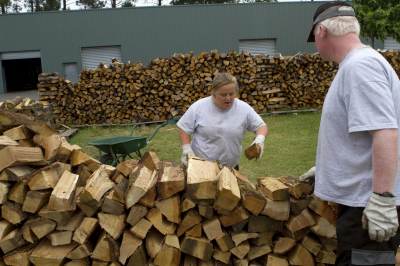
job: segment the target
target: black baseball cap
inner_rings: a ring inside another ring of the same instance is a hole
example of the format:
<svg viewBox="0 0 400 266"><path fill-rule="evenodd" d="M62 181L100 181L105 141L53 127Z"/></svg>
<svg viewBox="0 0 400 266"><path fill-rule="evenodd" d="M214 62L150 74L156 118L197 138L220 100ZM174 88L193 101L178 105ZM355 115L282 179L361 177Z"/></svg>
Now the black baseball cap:
<svg viewBox="0 0 400 266"><path fill-rule="evenodd" d="M356 15L353 7L353 10L339 10L339 7L344 6L348 6L352 7L351 5L346 2L338 1L331 1L323 4L317 9L313 18L313 23L307 42L315 42L315 37L313 32L316 24L324 20L332 17L343 16L352 16L356 17Z"/></svg>

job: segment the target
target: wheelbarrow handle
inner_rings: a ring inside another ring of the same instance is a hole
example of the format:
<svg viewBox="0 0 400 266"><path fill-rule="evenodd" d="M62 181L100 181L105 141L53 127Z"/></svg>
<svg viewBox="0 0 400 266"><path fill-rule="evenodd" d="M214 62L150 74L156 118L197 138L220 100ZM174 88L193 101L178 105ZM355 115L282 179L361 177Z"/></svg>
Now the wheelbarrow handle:
<svg viewBox="0 0 400 266"><path fill-rule="evenodd" d="M147 141L147 145L150 141L161 127L167 125L167 121L166 123L164 123L158 126L154 132Z"/></svg>
<svg viewBox="0 0 400 266"><path fill-rule="evenodd" d="M138 127L138 124L137 124L136 124L132 127L129 137L132 137L133 132L137 125Z"/></svg>

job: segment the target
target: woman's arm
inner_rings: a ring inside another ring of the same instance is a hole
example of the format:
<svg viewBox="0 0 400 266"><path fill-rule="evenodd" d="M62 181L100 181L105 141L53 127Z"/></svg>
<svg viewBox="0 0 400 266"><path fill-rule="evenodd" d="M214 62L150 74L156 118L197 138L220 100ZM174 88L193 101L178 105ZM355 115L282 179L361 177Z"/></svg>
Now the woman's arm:
<svg viewBox="0 0 400 266"><path fill-rule="evenodd" d="M190 144L190 135L186 133L186 132L179 128L179 136L181 144L181 145Z"/></svg>
<svg viewBox="0 0 400 266"><path fill-rule="evenodd" d="M263 135L266 139L266 137L268 133L268 129L266 125L262 125L264 126L261 126L257 129L256 134L257 135Z"/></svg>

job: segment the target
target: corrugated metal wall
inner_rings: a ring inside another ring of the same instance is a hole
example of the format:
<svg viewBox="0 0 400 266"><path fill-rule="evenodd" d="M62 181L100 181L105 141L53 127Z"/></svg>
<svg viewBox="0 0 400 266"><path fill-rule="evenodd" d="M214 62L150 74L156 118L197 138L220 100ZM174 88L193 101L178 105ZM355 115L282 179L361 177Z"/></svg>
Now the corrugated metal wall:
<svg viewBox="0 0 400 266"><path fill-rule="evenodd" d="M0 53L5 52L36 50L41 50L42 72L58 72L63 76L63 63L77 62L78 71L81 69L80 47L107 46L121 45L122 60L136 62L141 61L145 64L158 57L167 57L176 53L186 53L192 51L197 54L203 51L209 51L216 49L221 53L239 49L239 40L275 38L277 51L285 55L291 55L301 52L316 52L314 44L307 44L306 40L312 23L313 14L321 2L283 2L274 3L232 4L150 7L128 8L31 13L0 15L1 36L0 41ZM0 74L0 93L4 92L2 76ZM380 47L380 43L376 42L376 48Z"/></svg>

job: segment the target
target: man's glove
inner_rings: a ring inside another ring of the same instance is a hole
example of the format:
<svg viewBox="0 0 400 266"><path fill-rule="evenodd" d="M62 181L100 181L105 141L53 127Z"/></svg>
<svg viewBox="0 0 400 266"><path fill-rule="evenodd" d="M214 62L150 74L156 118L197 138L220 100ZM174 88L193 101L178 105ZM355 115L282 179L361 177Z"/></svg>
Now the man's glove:
<svg viewBox="0 0 400 266"><path fill-rule="evenodd" d="M181 157L181 161L184 167L185 166L187 165L187 156L185 155L190 154L195 155L191 147L191 144L185 144L183 145L182 146L183 152Z"/></svg>
<svg viewBox="0 0 400 266"><path fill-rule="evenodd" d="M263 152L264 148L264 144L265 138L263 135L257 135L254 139L253 143L249 146L253 146L251 145L256 144L260 147L260 152L259 156L254 160L256 161L262 157Z"/></svg>
<svg viewBox="0 0 400 266"><path fill-rule="evenodd" d="M302 182L315 177L315 166L311 168L305 173L299 177L299 181L303 181Z"/></svg>
<svg viewBox="0 0 400 266"><path fill-rule="evenodd" d="M398 218L396 206L396 197L384 197L373 193L370 198L368 204L364 210L362 219L363 229L368 230L369 234L371 240L376 240L377 242L388 241L391 237L395 236L398 226Z"/></svg>

